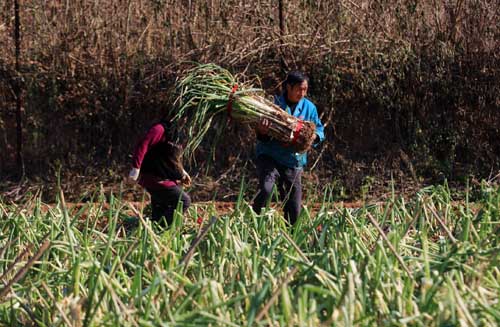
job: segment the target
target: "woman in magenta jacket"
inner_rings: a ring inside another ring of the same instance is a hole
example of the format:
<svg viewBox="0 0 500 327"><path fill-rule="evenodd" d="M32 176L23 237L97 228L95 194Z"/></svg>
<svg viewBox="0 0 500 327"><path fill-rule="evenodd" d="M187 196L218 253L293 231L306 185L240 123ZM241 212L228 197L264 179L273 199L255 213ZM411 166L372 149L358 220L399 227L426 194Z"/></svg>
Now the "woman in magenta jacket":
<svg viewBox="0 0 500 327"><path fill-rule="evenodd" d="M169 226L172 223L175 209L181 200L183 213L192 204L189 195L183 190L182 185L187 186L191 184L191 179L189 175L182 167L179 163L182 152L182 147L176 143L175 129L167 120L163 120L158 123L154 124L139 141L136 146L132 158L132 168L128 176L134 181L138 180L139 184L145 188L151 196L152 220L160 222L163 216Z"/></svg>

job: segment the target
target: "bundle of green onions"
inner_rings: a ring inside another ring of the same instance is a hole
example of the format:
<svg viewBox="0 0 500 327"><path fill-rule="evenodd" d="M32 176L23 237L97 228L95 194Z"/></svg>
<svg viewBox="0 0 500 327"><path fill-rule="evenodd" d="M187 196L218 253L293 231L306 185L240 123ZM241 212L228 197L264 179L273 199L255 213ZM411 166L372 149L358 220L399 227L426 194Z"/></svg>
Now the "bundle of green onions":
<svg viewBox="0 0 500 327"><path fill-rule="evenodd" d="M221 136L229 120L233 119L239 122L255 125L262 119L266 119L270 122L269 135L274 138L293 147L296 152L303 152L310 148L315 138L315 126L313 122L302 121L288 113L264 97L264 91L245 83L241 83L228 71L214 64L200 64L186 71L176 85L176 98L174 108L173 122L185 121L184 126L187 133L187 142L184 155L191 157L211 127L216 129L216 135Z"/></svg>

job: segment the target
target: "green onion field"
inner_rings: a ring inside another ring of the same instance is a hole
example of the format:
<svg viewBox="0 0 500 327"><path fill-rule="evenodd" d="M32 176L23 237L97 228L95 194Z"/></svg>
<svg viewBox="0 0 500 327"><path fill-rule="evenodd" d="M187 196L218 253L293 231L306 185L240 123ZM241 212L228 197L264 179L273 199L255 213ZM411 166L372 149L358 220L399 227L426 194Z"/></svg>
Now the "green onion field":
<svg viewBox="0 0 500 327"><path fill-rule="evenodd" d="M473 202L467 199L455 202L446 186L424 188L409 200L394 196L385 202L349 209L334 204L332 197L326 192L320 210L308 211L307 202L300 220L293 228L287 225L278 210L272 208L260 217L255 215L241 194L231 213L219 214L211 207L202 212L195 204L186 218L177 217L171 229L165 230L150 222L142 206L133 205L122 200L119 195L96 196L93 202L77 208L66 205L62 194L52 206L41 202L41 196L28 194L16 204L0 201L0 272L2 281L0 299L0 325L5 326L497 326L500 322L500 188L485 186Z"/></svg>

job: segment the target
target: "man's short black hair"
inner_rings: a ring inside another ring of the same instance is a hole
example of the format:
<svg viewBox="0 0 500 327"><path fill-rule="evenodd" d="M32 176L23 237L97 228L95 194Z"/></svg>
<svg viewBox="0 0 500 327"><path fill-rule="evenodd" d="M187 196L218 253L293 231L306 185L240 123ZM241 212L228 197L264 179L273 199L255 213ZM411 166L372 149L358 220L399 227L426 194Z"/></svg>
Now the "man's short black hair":
<svg viewBox="0 0 500 327"><path fill-rule="evenodd" d="M309 82L309 78L306 75L299 71L292 71L290 72L289 72L285 81L286 86L287 85L294 86L298 84L300 84L305 81Z"/></svg>

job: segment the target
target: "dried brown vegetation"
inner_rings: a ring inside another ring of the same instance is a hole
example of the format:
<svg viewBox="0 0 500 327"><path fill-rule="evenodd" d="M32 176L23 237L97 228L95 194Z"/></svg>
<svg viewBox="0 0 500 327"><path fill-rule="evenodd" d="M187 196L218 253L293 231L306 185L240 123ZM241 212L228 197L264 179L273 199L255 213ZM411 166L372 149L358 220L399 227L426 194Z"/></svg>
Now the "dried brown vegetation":
<svg viewBox="0 0 500 327"><path fill-rule="evenodd" d="M399 173L430 177L458 178L468 173L487 175L500 167L499 58L498 30L499 12L495 1L465 0L430 1L402 0L373 1L365 0L331 1L223 1L121 0L99 1L20 1L20 66L15 69L14 0L3 0L0 4L0 125L0 174L8 175L16 171L16 86L22 89L24 149L27 173L36 174L59 165L84 175L92 172L92 167L125 163L135 137L171 103L170 94L177 73L185 60L217 63L235 72L260 76L262 84L270 93L274 93L286 69L301 69L311 76L310 98L316 103L326 125L327 143L312 157L321 156L316 169L326 183L334 179L347 181L358 176ZM252 133L245 129L226 139L228 143L213 169L220 171L228 170L230 151L244 162L251 158L251 147L243 148L239 144L251 144Z"/></svg>

